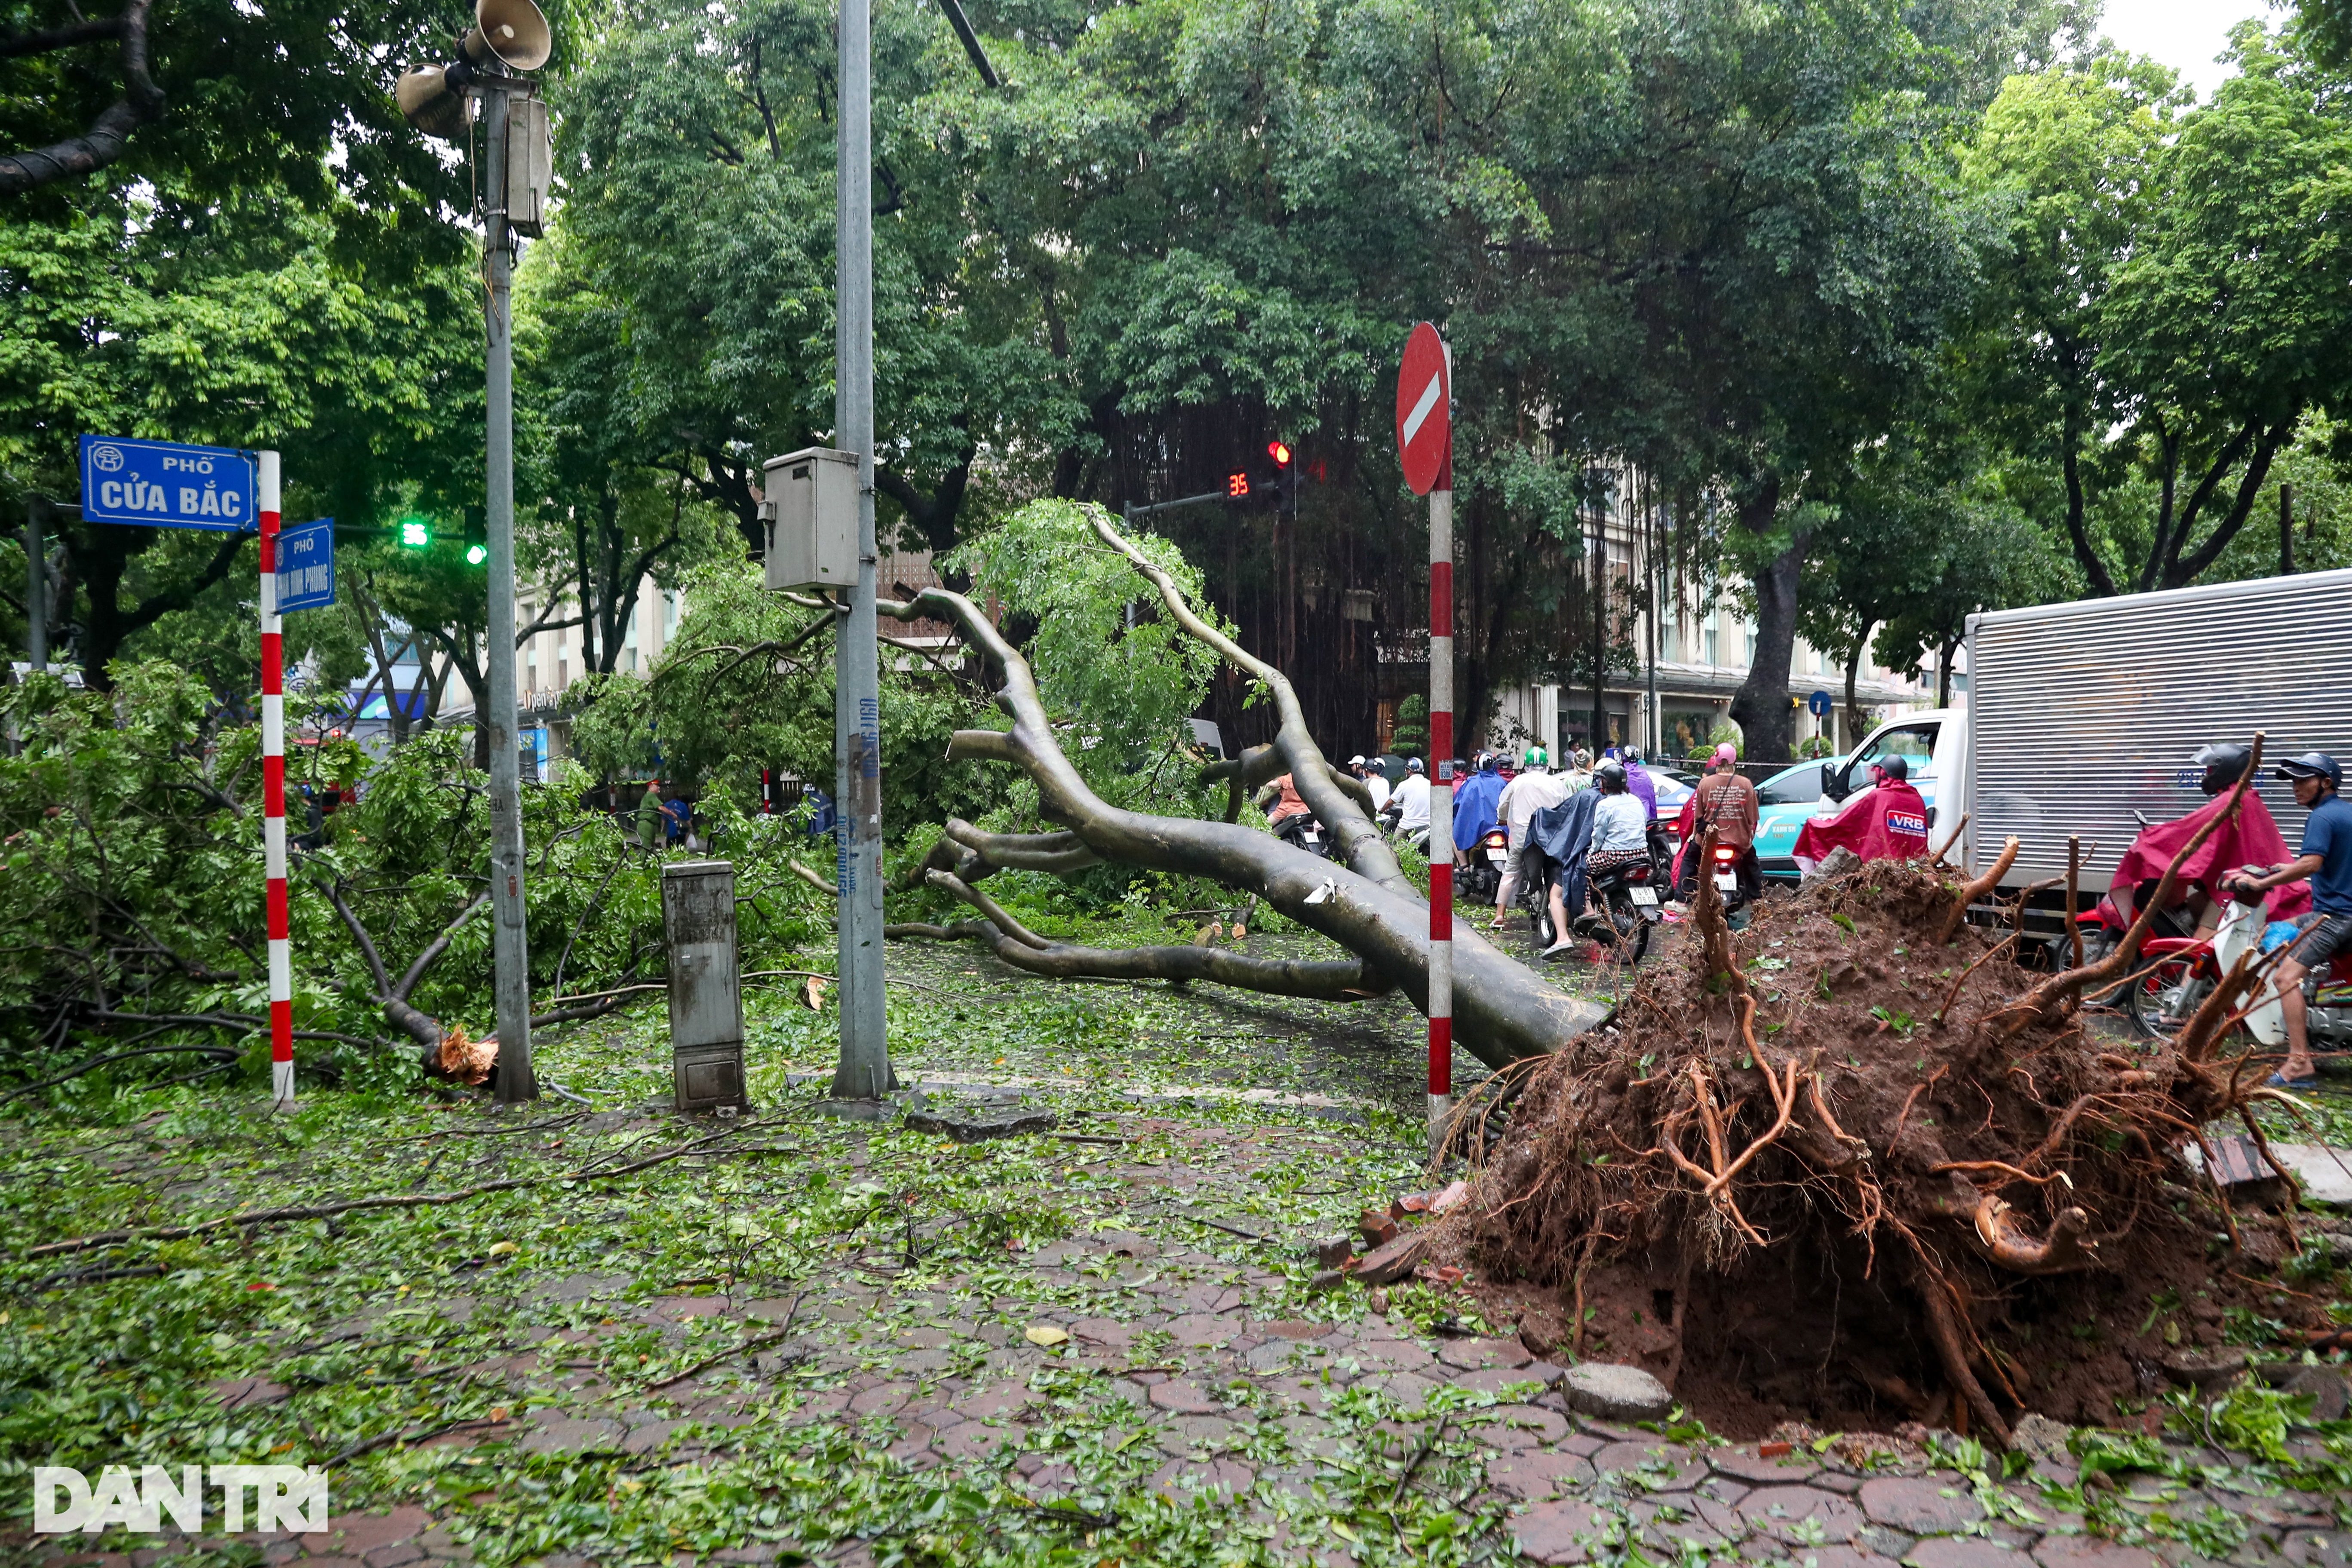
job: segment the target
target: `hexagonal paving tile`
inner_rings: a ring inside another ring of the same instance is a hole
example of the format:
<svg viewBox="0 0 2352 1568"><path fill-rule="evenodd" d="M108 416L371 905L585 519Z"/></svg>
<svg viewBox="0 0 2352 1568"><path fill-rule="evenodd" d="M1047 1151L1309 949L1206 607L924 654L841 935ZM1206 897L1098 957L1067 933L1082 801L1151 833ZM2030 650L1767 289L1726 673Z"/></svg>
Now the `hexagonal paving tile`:
<svg viewBox="0 0 2352 1568"><path fill-rule="evenodd" d="M1864 1523L1864 1513L1849 1499L1809 1486L1761 1487L1742 1499L1738 1506L1739 1517L1757 1531L1793 1544L1814 1545L1850 1542Z"/></svg>

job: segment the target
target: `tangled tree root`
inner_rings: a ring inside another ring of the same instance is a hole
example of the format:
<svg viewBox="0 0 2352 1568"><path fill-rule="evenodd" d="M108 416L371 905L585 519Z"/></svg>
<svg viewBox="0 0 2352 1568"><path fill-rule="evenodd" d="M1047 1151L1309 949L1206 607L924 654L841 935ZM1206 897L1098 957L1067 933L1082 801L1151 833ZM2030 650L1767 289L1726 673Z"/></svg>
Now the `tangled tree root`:
<svg viewBox="0 0 2352 1568"><path fill-rule="evenodd" d="M1466 1208L1446 1222L1446 1240L1540 1339L1676 1375L1685 1403L1725 1429L1760 1431L1792 1415L1850 1429L1931 1418L2006 1443L2010 1426L2028 1410L2074 1421L2114 1419L2116 1402L2155 1392L2168 1353L2217 1341L2224 1307L2249 1303L2273 1318L2295 1315L2246 1275L2253 1240L2207 1190L2192 1187L2180 1154L2216 1117L2245 1114L2263 1074L2214 1053L2258 976L2233 973L2176 1043L2093 1041L2074 1008L2088 971L2027 984L2024 971L1991 959L2008 939L1954 920L1958 901L1990 890L1916 863L1880 861L1815 880L1734 934L1703 879L1690 939L1633 992L1613 1027L1511 1079L1520 1098Z"/></svg>

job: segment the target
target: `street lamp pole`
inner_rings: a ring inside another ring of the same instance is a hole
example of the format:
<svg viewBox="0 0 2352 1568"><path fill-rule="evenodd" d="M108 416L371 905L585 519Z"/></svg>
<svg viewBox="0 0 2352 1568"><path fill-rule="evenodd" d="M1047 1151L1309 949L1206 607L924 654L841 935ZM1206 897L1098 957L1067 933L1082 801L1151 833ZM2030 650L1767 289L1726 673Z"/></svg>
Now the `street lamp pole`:
<svg viewBox="0 0 2352 1568"><path fill-rule="evenodd" d="M486 716L489 743L494 983L498 1039L495 1091L499 1102L512 1105L540 1098L531 1057L530 990L515 679L515 568L513 497L511 310L512 233L508 223L509 101L505 82L485 79L482 92L487 125L487 450L486 524L488 596Z"/></svg>
<svg viewBox="0 0 2352 1568"><path fill-rule="evenodd" d="M857 569L845 621L836 634L836 796L838 810L837 920L840 1055L831 1093L836 1101L877 1102L893 1086L885 1021L879 774L879 721L873 383L870 0L842 0L837 43L837 79L840 88L836 179L836 396L835 446L857 456Z"/></svg>
<svg viewBox="0 0 2352 1568"><path fill-rule="evenodd" d="M47 621L45 550L39 498L28 491L26 497L26 548L28 570L26 591L27 637L27 658L30 668L37 673L47 669Z"/></svg>

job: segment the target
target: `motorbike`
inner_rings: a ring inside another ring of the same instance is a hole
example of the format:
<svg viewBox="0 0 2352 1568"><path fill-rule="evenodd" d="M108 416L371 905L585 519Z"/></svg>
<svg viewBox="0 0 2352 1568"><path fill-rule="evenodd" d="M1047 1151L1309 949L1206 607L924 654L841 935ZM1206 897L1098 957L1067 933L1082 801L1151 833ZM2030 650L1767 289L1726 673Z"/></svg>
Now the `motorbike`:
<svg viewBox="0 0 2352 1568"><path fill-rule="evenodd" d="M2266 925L2266 895L2233 889L2226 898L2221 920L2209 938L2151 935L2144 939L2137 958L2144 965L2118 1000L2134 1027L2146 1037L2170 1040L2185 1027L2221 978L2246 954L2262 951ZM2304 983L2307 1035L2315 1051L2352 1047L2352 953L2337 957L2326 973L2307 974ZM2261 1046L2280 1047L2286 1041L2284 1010L2274 988L2265 985L2263 999L2244 1015L2240 1026ZM2260 875L2271 868L2249 866L2245 870Z"/></svg>
<svg viewBox="0 0 2352 1568"><path fill-rule="evenodd" d="M1672 830L1672 822L1654 819L1645 830L1645 842L1653 868L1652 883L1654 888L1669 889L1672 883L1674 864L1680 844Z"/></svg>
<svg viewBox="0 0 2352 1568"><path fill-rule="evenodd" d="M1623 963L1638 964L1648 952L1654 928L1663 921L1664 914L1654 862L1644 858L1593 873L1590 880L1591 894L1601 909L1581 917L1575 922L1581 932L1612 942Z"/></svg>
<svg viewBox="0 0 2352 1568"><path fill-rule="evenodd" d="M1275 826L1276 837L1324 858L1330 858L1331 850L1323 826L1312 813L1294 813Z"/></svg>
<svg viewBox="0 0 2352 1568"><path fill-rule="evenodd" d="M1531 923L1538 953L1551 948L1559 939L1559 932L1551 915L1549 903L1550 878L1549 871L1539 879L1522 879L1515 889L1515 901L1519 909L1527 912Z"/></svg>
<svg viewBox="0 0 2352 1568"><path fill-rule="evenodd" d="M1463 897L1472 902L1487 905L1493 902L1509 858L1508 836L1506 829L1497 826L1484 833L1471 847L1468 863L1458 874L1457 884Z"/></svg>
<svg viewBox="0 0 2352 1568"><path fill-rule="evenodd" d="M2168 907L2158 910L2149 923L2149 941L2162 939L2192 942L2200 939L2199 929L2210 904L2210 892L2200 882L2188 881L2177 886ZM2080 920L2086 962L2096 962L2107 956L2132 923L2123 918L2110 897L2103 896ZM2145 909L2158 885L2154 879L2138 883L2134 889L2134 911ZM2143 830L2160 826L2143 810L2131 813Z"/></svg>
<svg viewBox="0 0 2352 1568"><path fill-rule="evenodd" d="M1739 914L1748 900L1736 872L1740 851L1731 846L1719 846L1713 849L1713 864L1703 870L1711 877L1727 920Z"/></svg>

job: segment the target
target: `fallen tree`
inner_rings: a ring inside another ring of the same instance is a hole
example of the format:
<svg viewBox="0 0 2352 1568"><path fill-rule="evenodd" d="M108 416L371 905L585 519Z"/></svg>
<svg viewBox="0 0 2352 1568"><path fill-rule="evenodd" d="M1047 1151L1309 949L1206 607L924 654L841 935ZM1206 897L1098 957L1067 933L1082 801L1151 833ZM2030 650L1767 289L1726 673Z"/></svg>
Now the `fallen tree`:
<svg viewBox="0 0 2352 1568"><path fill-rule="evenodd" d="M1010 963L1042 974L1210 981L1273 994L1342 999L1401 992L1426 1009L1430 910L1373 822L1360 782L1342 776L1313 742L1288 679L1201 614L1155 551L1121 536L1099 508L1057 507L1064 528L1081 529L1150 584L1165 624L1263 685L1280 721L1276 740L1234 762L1210 765L1200 782L1230 784L1226 820L1205 820L1136 810L1108 803L1067 754L1028 659L971 599L940 587L879 606L898 621L944 621L984 664L1009 730L959 730L947 749L950 762L998 763L1016 768L1036 792L1037 813L1055 831L1000 834L951 819L919 869L925 885L970 907L980 918L954 922L897 921L885 928L891 937L982 941ZM1108 951L1067 946L1036 935L987 896L979 884L1002 869L1070 872L1102 862L1210 879L1261 900L1286 918L1328 937L1354 957L1310 963L1259 958L1193 944ZM1492 1067L1558 1050L1606 1016L1606 1007L1571 996L1459 923L1454 934L1455 1038ZM1237 820L1241 792L1286 772L1326 827L1336 858L1327 860Z"/></svg>
<svg viewBox="0 0 2352 1568"><path fill-rule="evenodd" d="M1496 1085L1517 1099L1468 1204L1433 1239L1541 1344L1643 1364L1721 1429L1756 1434L1791 1415L1845 1430L1926 1419L2005 1442L2021 1414L2112 1422L2122 1401L2156 1393L2182 1352L2219 1344L2227 1309L2292 1321L2307 1301L2254 1276L2294 1251L2291 1213L2242 1216L2193 1174L2184 1152L2216 1169L2205 1128L2225 1118L2258 1142L2266 1061L2223 1046L2263 977L2260 964L2242 962L2174 1040L2139 1043L2095 1035L2079 1002L2130 973L2148 914L2107 958L2038 980L1996 959L2010 937L1955 918L1992 885L1913 862L1851 863L1732 932L1703 879L1690 942L1636 986L1613 1026Z"/></svg>

